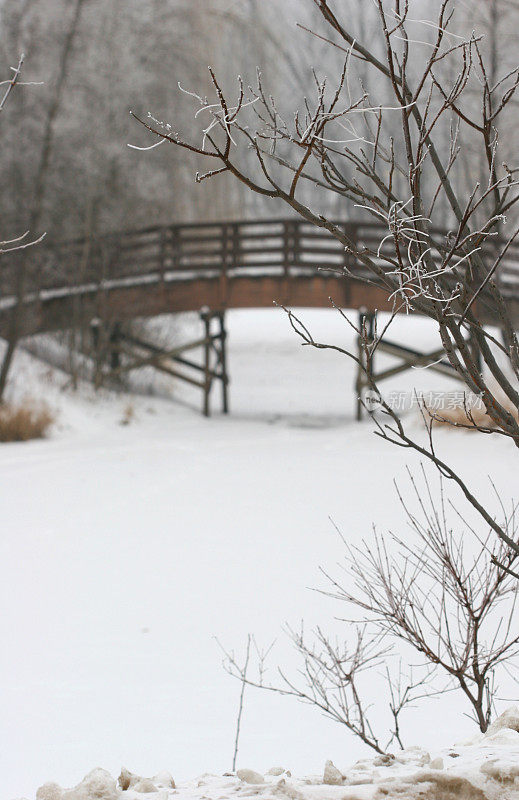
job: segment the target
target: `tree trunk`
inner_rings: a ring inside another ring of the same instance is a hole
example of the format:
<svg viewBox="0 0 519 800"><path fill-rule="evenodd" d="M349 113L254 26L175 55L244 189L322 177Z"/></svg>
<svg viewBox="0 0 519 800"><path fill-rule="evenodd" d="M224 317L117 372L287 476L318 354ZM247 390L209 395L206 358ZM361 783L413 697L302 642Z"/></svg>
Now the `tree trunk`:
<svg viewBox="0 0 519 800"><path fill-rule="evenodd" d="M69 61L73 50L74 40L79 26L81 11L86 0L75 0L69 27L66 33L59 61L57 77L46 120L39 164L36 176L33 196L29 218L28 230L32 232L36 231L41 223L46 184L49 171L54 135L55 122L59 112L68 71ZM30 250L23 251L18 273L16 303L12 311L11 325L7 343L7 347L0 371L0 404L3 400L8 377L13 358L19 338L20 328L20 316L23 312L23 304L26 288L27 269Z"/></svg>

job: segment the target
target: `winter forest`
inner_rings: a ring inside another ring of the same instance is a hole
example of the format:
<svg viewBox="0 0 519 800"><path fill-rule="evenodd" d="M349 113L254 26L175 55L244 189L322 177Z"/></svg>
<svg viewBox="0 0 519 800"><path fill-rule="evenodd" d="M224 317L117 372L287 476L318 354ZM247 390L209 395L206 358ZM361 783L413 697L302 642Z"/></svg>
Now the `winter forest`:
<svg viewBox="0 0 519 800"><path fill-rule="evenodd" d="M0 590L1 796L15 800L239 800L257 796L266 800L510 800L519 799L519 539L517 468L519 426L519 2L510 0L0 0L0 221Z"/></svg>

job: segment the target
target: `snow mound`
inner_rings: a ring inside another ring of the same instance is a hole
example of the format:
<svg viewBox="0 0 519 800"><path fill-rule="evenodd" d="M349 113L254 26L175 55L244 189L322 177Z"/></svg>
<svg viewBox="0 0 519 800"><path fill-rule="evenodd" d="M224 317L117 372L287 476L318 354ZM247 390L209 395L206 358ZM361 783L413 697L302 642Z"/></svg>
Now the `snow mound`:
<svg viewBox="0 0 519 800"><path fill-rule="evenodd" d="M323 776L323 783L329 785L342 785L345 777L335 766L332 761L328 760L325 764Z"/></svg>
<svg viewBox="0 0 519 800"><path fill-rule="evenodd" d="M60 786L56 783L49 782L45 784L38 789L36 796L36 800L61 800L63 792Z"/></svg>
<svg viewBox="0 0 519 800"><path fill-rule="evenodd" d="M496 719L489 727L485 735L488 737L504 729L512 730L519 733L519 706L511 706Z"/></svg>
<svg viewBox="0 0 519 800"><path fill-rule="evenodd" d="M64 792L57 800L118 800L120 793L117 787L115 779L111 776L109 772L100 768L96 768L89 773L77 786L70 790Z"/></svg>
<svg viewBox="0 0 519 800"><path fill-rule="evenodd" d="M305 800L304 794L300 791L293 785L289 783L284 779L279 780L277 784L272 793L282 798L287 798L290 800Z"/></svg>
<svg viewBox="0 0 519 800"><path fill-rule="evenodd" d="M153 776L152 780L155 785L160 788L175 789L176 785L172 775L166 771L162 771Z"/></svg>
<svg viewBox="0 0 519 800"><path fill-rule="evenodd" d="M451 748L445 748L433 754L419 747L410 747L400 752L363 759L346 768L326 760L322 775L292 779L291 772L275 766L263 774L247 768L240 769L234 774L215 775L205 774L196 780L176 786L170 772L161 772L150 778L137 775L123 767L117 781L104 769L94 769L73 789L65 790L55 783L46 783L38 789L35 800L244 800L252 797L262 800L392 800L519 800L519 731L519 708L511 707L494 722L487 734Z"/></svg>
<svg viewBox="0 0 519 800"><path fill-rule="evenodd" d="M481 789L465 778L457 776L440 775L429 773L423 773L412 777L405 781L392 783L379 788L374 796L374 800L385 798L394 798L400 800L489 800L490 796Z"/></svg>
<svg viewBox="0 0 519 800"><path fill-rule="evenodd" d="M509 759L503 758L495 758L486 762L480 767L480 771L485 775L501 783L514 783L515 779L519 777L519 764L511 762Z"/></svg>
<svg viewBox="0 0 519 800"><path fill-rule="evenodd" d="M141 776L136 775L132 773L124 767L122 767L121 772L118 779L118 784L122 790L126 790L132 787L141 780Z"/></svg>
<svg viewBox="0 0 519 800"><path fill-rule="evenodd" d="M244 782L250 784L263 784L265 781L263 775L250 769L239 769L236 774L239 779Z"/></svg>

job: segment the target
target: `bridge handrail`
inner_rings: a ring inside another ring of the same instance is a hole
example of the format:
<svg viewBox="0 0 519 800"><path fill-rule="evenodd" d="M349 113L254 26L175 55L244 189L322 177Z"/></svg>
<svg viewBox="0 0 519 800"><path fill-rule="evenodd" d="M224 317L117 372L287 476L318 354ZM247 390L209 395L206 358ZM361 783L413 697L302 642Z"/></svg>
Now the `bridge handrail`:
<svg viewBox="0 0 519 800"><path fill-rule="evenodd" d="M170 225L156 225L134 230L105 233L91 240L83 238L55 242L49 241L30 252L29 291L63 291L92 283L102 287L106 282L154 279L164 281L178 280L189 274L194 276L209 275L225 279L240 274L282 274L287 277L346 267L357 270L360 276L364 270L353 262L341 244L325 229L318 228L297 217L244 220L177 223ZM336 220L334 224L346 230L355 242L376 251L388 230L383 224L372 221ZM519 294L519 244L513 243L500 267L499 275L512 292ZM16 259L11 262L4 260L0 273L0 295L4 297L14 294L16 285ZM430 230L437 236L446 236L446 231L436 228ZM382 252L391 253L391 243L387 239ZM487 245L488 253L492 253L493 245Z"/></svg>

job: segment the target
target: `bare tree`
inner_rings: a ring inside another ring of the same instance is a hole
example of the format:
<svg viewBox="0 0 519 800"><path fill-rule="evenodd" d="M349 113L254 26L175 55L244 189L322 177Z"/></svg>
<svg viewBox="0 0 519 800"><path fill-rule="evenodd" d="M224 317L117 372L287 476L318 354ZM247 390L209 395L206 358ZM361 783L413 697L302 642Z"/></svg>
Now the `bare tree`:
<svg viewBox="0 0 519 800"><path fill-rule="evenodd" d="M453 29L453 0L440 0L435 20L411 17L409 0L375 1L378 18L378 38L367 47L349 30L348 23L327 0L312 0L325 27L307 34L343 55L343 67L332 88L315 71L315 100L307 100L289 117L263 87L260 75L255 86L247 88L239 78L235 100L227 97L214 71L209 69L215 97L189 92L200 116L207 115L201 141L186 140L169 125L137 118L152 134L208 161L208 170L196 178L203 181L227 172L262 197L284 202L305 220L327 231L344 246L356 266L345 273L384 290L392 306L392 317L400 312L417 312L435 321L447 359L470 393L480 396L496 431L519 445L519 417L508 408L519 409L519 348L509 296L497 277L519 232L514 222L518 199L518 169L499 160L499 121L515 95L519 80L517 66L492 83L478 34L462 35ZM426 420L429 440L425 446L408 435L398 415L380 395L381 421L377 421L377 434L395 445L416 450L438 467L444 476L454 481L482 518L518 554L518 545L471 490L464 478L437 455L432 438L432 420ZM331 193L384 225L387 231L375 250L356 242L321 209ZM371 375L372 360L387 327L371 336L361 326L354 326L361 343L361 353L335 348L355 360L364 371L368 388L381 395ZM476 180L469 191L460 192L463 165L459 158L469 134L476 141L485 171L484 182ZM323 349L331 345L317 342L292 314L291 321L306 345ZM370 93L355 80L355 62L372 74ZM437 146L435 137L442 125L451 131L448 151ZM449 232L437 225L441 197L449 213ZM483 321L491 316L503 331L502 343L486 329ZM315 187L312 203L301 200L301 187L307 179ZM243 150L256 155L255 170L244 169ZM490 432L468 417L467 426ZM479 89L478 107L473 111L475 89ZM512 227L504 238L497 235L507 225Z"/></svg>
<svg viewBox="0 0 519 800"><path fill-rule="evenodd" d="M29 86L36 85L34 81L20 81L24 59L24 54L22 54L16 67L11 67L12 74L10 78L0 82L0 86L4 86L5 88L0 99L0 111L4 110L11 94L15 86ZM25 233L13 239L0 242L0 255L8 253L23 251L42 241L44 234L35 240L28 240L30 231L26 231Z"/></svg>
<svg viewBox="0 0 519 800"><path fill-rule="evenodd" d="M497 677L512 666L519 652L519 639L514 624L519 585L511 572L519 556L490 531L482 540L465 520L466 531L454 530L449 521L449 510L441 478L438 492L433 492L424 474L424 490L410 474L418 513L414 513L399 493L412 536L376 536L354 548L342 537L346 552L341 579L322 571L331 587L323 593L348 604L354 616L342 620L357 639L353 647L317 628L310 642L303 630L286 629L301 662L296 679L288 676L284 669L278 669L278 683L266 682L265 656L258 651L258 677L251 677L249 658L241 666L233 653L226 653L225 669L242 683L296 698L321 710L328 717L343 725L378 753L386 753L393 742L404 748L401 714L419 701L451 691L461 692L469 705L470 715L483 733L489 726L499 690ZM393 725L384 745L368 713L373 696L371 681L368 693L362 683L362 672L380 669L385 663L386 701ZM404 670L401 663L393 675L392 658L396 644L402 643L421 658L421 665ZM503 506L504 526L510 536L516 536L516 508L507 514Z"/></svg>
<svg viewBox="0 0 519 800"><path fill-rule="evenodd" d="M232 765L232 771L236 771L236 766L238 753L242 719L244 708L245 691L247 686L248 671L252 644L255 644L255 638L250 634L248 634L244 662L240 669L241 688L236 723L236 727ZM215 639L224 653L227 662L228 657L226 651L222 647L218 639Z"/></svg>
<svg viewBox="0 0 519 800"><path fill-rule="evenodd" d="M31 199L28 230L37 230L41 222L45 189L50 167L50 162L54 137L55 124L62 98L64 87L68 72L68 66L80 20L82 8L86 0L75 0L70 19L70 23L64 39L60 57L59 67L47 115L43 136L40 156ZM16 304L12 312L9 336L0 372L0 403L4 395L10 368L20 334L20 318L22 314L26 291L27 273L28 266L27 259L23 258L18 266L16 281Z"/></svg>
<svg viewBox="0 0 519 800"><path fill-rule="evenodd" d="M399 493L413 537L392 536L390 543L385 536L375 536L373 543L363 542L362 547L350 547L345 541L347 583L328 576L334 586L332 595L363 611L380 634L398 638L419 652L432 667L441 671L466 696L481 732L487 730L493 710L496 668L504 662L512 662L519 651L519 636L514 633L513 623L519 587L511 572L519 558L512 548L489 532L472 554L474 541L464 532L454 532L448 521L447 506L442 479L438 491L433 494L428 480L424 480L426 501L415 479L410 475L421 518L412 513ZM511 538L516 536L515 508L507 515L503 506L504 527ZM477 542L478 533L467 524L468 531Z"/></svg>
<svg viewBox="0 0 519 800"><path fill-rule="evenodd" d="M367 637L365 629L358 627L355 633L355 642L352 647L342 642L333 643L320 628L315 631L315 642L308 644L302 626L300 631L286 629L301 661L300 680L289 678L281 668L277 669L279 684L268 683L266 658L271 648L261 652L257 647L257 677L249 671L249 660L243 665L239 663L234 653L225 651L224 669L241 682L242 686L247 685L285 696L290 696L315 707L331 719L343 725L379 754L385 751L368 715L369 701L362 696L359 685L362 673L382 665L389 649L381 646L378 637ZM405 705L407 700L396 713L396 719ZM410 702L412 689L407 693Z"/></svg>

